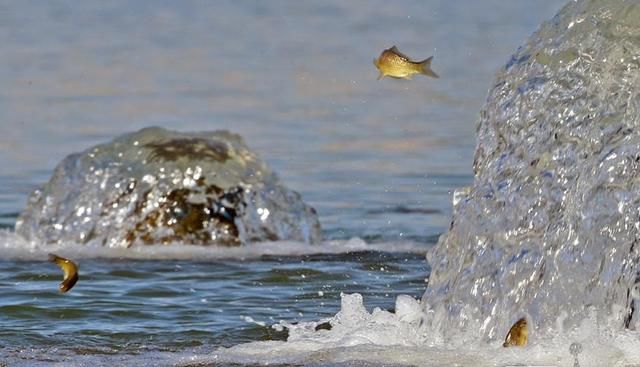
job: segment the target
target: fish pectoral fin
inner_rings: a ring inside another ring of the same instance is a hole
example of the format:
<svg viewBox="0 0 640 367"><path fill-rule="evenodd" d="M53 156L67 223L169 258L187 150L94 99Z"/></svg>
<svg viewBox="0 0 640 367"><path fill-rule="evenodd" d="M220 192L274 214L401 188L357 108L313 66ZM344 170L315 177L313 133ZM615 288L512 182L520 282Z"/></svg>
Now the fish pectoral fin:
<svg viewBox="0 0 640 367"><path fill-rule="evenodd" d="M380 72L376 80L380 80L384 78L385 74L384 76L384 73Z"/></svg>
<svg viewBox="0 0 640 367"><path fill-rule="evenodd" d="M431 57L419 62L419 63L421 67L421 73L424 75L429 76L435 78L439 78L439 75L434 72L431 68L431 64L433 57L432 55Z"/></svg>

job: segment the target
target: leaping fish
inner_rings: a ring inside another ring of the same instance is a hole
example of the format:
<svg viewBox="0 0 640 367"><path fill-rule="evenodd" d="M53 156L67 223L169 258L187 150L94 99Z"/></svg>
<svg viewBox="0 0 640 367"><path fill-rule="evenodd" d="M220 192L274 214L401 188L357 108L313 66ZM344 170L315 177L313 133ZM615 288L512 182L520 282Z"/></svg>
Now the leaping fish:
<svg viewBox="0 0 640 367"><path fill-rule="evenodd" d="M68 259L58 256L54 254L49 254L49 261L56 263L63 271L63 280L59 287L60 292L64 293L70 290L76 283L79 278L78 273L78 268L76 264L72 261Z"/></svg>
<svg viewBox="0 0 640 367"><path fill-rule="evenodd" d="M377 59L372 60L374 64L380 72L380 73L377 79L379 80L386 76L410 80L414 74L421 74L435 78L440 78L431 68L431 64L433 56L421 61L413 61L407 56L401 53L395 45L389 49L384 50Z"/></svg>

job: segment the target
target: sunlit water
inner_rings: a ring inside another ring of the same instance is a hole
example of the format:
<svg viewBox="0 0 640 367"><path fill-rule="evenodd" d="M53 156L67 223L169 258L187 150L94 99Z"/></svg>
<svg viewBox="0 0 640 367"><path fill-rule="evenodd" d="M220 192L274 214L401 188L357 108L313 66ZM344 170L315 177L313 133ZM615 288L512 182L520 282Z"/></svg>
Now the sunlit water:
<svg viewBox="0 0 640 367"><path fill-rule="evenodd" d="M475 121L495 71L535 28L559 8L562 1L467 1L454 2L181 2L177 3L111 2L21 2L3 6L0 11L0 79L4 88L0 91L0 227L9 231L0 235L0 360L13 365L68 363L174 364L191 354L206 355L217 347L265 339L280 340L286 336L267 327L284 319L288 323L322 319L338 312L341 292L363 294L367 308L393 309L397 294L421 297L429 269L423 255L450 223L452 190L471 184ZM241 135L279 175L285 185L301 193L306 202L318 209L325 239L333 241L312 249L301 244L262 244L242 250L196 249L146 249L128 254L89 250L69 252L80 260L81 278L75 288L64 296L56 290L62 274L46 260L46 250L33 250L9 232L30 191L48 178L54 166L66 155L150 124L178 130L228 129ZM377 72L370 61L382 50L396 44L401 51L421 59L434 53L433 70L442 76L438 80L416 77L414 81L376 80Z"/></svg>

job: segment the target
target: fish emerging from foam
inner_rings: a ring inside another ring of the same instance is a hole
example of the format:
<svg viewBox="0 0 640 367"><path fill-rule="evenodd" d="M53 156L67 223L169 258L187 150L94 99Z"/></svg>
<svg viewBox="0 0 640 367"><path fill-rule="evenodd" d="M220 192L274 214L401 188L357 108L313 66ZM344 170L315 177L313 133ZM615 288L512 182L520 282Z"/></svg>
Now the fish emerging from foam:
<svg viewBox="0 0 640 367"><path fill-rule="evenodd" d="M413 61L407 56L401 53L396 46L390 48L383 51L378 58L373 60L374 65L376 66L380 73L377 79L379 80L386 76L410 80L414 74L420 74L436 78L440 78L431 68L431 64L433 56L421 61Z"/></svg>
<svg viewBox="0 0 640 367"><path fill-rule="evenodd" d="M60 292L64 293L68 291L75 285L79 278L78 273L78 268L76 264L72 261L54 254L49 254L49 261L56 263L63 271L63 280L59 287Z"/></svg>
<svg viewBox="0 0 640 367"><path fill-rule="evenodd" d="M528 339L528 327L526 319L523 317L516 322L510 329L506 336L505 341L503 345L504 347L517 346L526 346Z"/></svg>

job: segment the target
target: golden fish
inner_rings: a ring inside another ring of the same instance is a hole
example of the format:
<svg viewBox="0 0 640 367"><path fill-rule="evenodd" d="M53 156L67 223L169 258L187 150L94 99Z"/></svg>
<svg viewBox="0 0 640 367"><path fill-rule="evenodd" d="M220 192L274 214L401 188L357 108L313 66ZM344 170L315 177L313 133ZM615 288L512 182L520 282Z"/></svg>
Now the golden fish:
<svg viewBox="0 0 640 367"><path fill-rule="evenodd" d="M376 60L375 58L373 62L380 72L380 73L377 79L379 80L386 76L411 80L413 74L421 74L435 78L440 78L437 74L431 70L431 63L433 56L430 57L422 61L416 62L412 61L398 50L396 46L393 46L392 48L384 50Z"/></svg>
<svg viewBox="0 0 640 367"><path fill-rule="evenodd" d="M503 345L504 347L517 346L526 346L528 339L528 333L527 322L525 318L523 317L516 322L510 329L506 337Z"/></svg>
<svg viewBox="0 0 640 367"><path fill-rule="evenodd" d="M70 290L76 283L78 279L78 268L76 264L70 260L61 257L54 254L49 254L49 261L55 262L63 271L63 280L59 287L60 291L64 293Z"/></svg>

